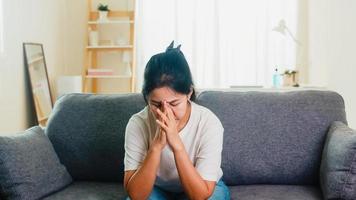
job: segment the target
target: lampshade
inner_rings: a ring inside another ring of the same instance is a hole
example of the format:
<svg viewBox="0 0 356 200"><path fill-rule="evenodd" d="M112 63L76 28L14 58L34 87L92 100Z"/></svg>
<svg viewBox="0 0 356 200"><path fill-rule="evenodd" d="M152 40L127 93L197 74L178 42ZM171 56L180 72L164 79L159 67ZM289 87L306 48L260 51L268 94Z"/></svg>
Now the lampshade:
<svg viewBox="0 0 356 200"><path fill-rule="evenodd" d="M285 31L287 28L285 20L281 19L283 20L280 20L278 25L272 29L272 30L280 33L284 35L285 35Z"/></svg>
<svg viewBox="0 0 356 200"><path fill-rule="evenodd" d="M286 21L283 19L281 19L276 27L273 28L272 31L275 31L282 34L282 35L286 36L286 31L288 34L296 44L301 46L301 42L298 40L296 38L292 33L286 24Z"/></svg>

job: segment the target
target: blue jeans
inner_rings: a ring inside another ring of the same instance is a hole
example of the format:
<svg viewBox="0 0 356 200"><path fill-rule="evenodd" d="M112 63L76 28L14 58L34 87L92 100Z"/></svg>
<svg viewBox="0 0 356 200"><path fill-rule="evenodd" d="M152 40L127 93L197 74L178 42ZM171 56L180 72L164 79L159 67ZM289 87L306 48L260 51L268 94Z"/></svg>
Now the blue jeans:
<svg viewBox="0 0 356 200"><path fill-rule="evenodd" d="M173 199L184 200L188 200L188 197L183 193L174 193L166 191L156 186L155 185L149 197L148 196L148 200L168 200ZM222 180L219 180L215 187L213 194L209 197L209 200L230 200L230 193L228 188L224 183ZM128 198L127 196L126 200L130 200L129 196Z"/></svg>

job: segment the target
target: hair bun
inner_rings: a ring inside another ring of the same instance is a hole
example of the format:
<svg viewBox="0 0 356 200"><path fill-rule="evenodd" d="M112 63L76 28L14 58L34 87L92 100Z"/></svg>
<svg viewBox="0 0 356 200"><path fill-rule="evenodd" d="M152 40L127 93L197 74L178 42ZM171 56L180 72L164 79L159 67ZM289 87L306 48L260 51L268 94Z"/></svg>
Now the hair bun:
<svg viewBox="0 0 356 200"><path fill-rule="evenodd" d="M166 51L173 49L174 43L174 39L166 49Z"/></svg>
<svg viewBox="0 0 356 200"><path fill-rule="evenodd" d="M166 49L166 52L173 50L178 50L178 52L180 52L181 44L179 45L175 48L174 47L174 39Z"/></svg>

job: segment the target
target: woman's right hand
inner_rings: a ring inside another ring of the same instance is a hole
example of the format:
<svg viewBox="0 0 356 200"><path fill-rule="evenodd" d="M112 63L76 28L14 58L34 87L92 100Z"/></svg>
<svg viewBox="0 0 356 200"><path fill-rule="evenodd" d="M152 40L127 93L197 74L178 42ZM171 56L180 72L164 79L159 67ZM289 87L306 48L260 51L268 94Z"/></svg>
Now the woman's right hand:
<svg viewBox="0 0 356 200"><path fill-rule="evenodd" d="M152 146L159 149L160 150L162 150L167 144L167 138L166 133L162 128L158 126L157 129L157 134L156 132L155 137L153 141ZM166 114L166 110L164 110L164 106L161 106L161 111ZM159 117L158 120L163 121L161 117Z"/></svg>
<svg viewBox="0 0 356 200"><path fill-rule="evenodd" d="M166 133L160 128L158 128L158 131L153 141L152 145L153 147L158 149L161 150L167 145L167 140Z"/></svg>

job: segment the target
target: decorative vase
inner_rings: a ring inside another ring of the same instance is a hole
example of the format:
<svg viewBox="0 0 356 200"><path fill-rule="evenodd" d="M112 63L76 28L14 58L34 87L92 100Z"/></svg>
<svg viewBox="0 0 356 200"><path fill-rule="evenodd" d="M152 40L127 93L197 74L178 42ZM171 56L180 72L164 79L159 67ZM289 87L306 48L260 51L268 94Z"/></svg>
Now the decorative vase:
<svg viewBox="0 0 356 200"><path fill-rule="evenodd" d="M92 46L98 46L98 31L90 31L89 34L89 45Z"/></svg>

